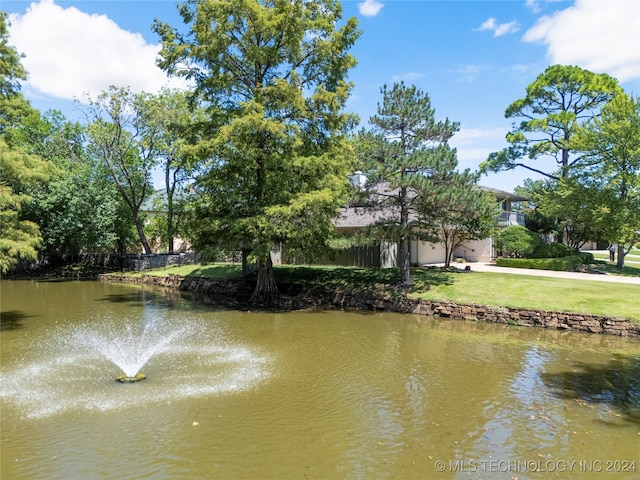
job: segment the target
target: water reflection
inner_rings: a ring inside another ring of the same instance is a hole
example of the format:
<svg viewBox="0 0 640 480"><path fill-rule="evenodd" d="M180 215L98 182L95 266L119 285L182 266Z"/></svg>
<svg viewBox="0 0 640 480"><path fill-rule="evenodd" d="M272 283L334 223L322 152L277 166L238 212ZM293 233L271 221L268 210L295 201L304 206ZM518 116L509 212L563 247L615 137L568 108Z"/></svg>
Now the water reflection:
<svg viewBox="0 0 640 480"><path fill-rule="evenodd" d="M0 312L0 331L9 330L14 330L24 327L23 320L32 316L20 310L11 310L7 311Z"/></svg>
<svg viewBox="0 0 640 480"><path fill-rule="evenodd" d="M600 364L577 362L572 363L567 370L556 372L546 372L541 374L541 378L550 389L561 398L594 404L609 406L616 409L625 420L640 424L640 356L614 355L612 359L606 363Z"/></svg>
<svg viewBox="0 0 640 480"><path fill-rule="evenodd" d="M20 329L3 330L0 336L1 360L2 444L0 470L1 478L91 478L93 472L109 472L109 478L133 478L130 462L113 462L118 458L135 458L135 478L253 478L270 479L293 478L352 479L387 478L417 479L436 478L547 479L549 472L462 472L456 466L490 460L529 462L537 459L573 461L640 460L637 413L640 344L639 340L375 312L255 312L216 309L161 290L85 282L42 285L3 284L3 309L35 315L38 321L23 321ZM121 386L113 380L114 366L88 351L73 351L64 339L79 327L98 333L109 326L143 325L162 319L170 331L197 325L196 334L178 340L146 364L147 381L134 385ZM617 479L637 477L637 472L612 476ZM437 460L445 461L445 472L435 469ZM578 478L603 478L601 471Z"/></svg>

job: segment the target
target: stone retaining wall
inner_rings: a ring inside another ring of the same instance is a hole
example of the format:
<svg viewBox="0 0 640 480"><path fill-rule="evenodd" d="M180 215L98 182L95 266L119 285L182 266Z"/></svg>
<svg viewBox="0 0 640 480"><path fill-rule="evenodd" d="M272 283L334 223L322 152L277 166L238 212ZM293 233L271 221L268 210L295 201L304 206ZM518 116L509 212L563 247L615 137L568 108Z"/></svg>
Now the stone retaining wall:
<svg viewBox="0 0 640 480"><path fill-rule="evenodd" d="M407 299L365 292L329 292L313 290L305 290L298 285L279 284L282 300L280 307L288 309L313 308L349 308L407 313L494 323L503 323L522 326L569 330L640 338L640 325L624 319L596 315L513 308ZM164 277L144 275L137 277L126 276L121 274L104 274L99 276L100 280L139 284L145 284L221 297L225 299L227 304L238 304L248 300L256 283L239 280L211 279L170 275Z"/></svg>

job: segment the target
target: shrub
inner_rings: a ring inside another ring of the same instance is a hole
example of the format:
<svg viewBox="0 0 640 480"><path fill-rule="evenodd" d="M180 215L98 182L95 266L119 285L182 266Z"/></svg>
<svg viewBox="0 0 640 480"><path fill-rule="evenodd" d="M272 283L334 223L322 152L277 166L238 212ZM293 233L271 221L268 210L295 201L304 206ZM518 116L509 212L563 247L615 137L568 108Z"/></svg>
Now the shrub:
<svg viewBox="0 0 640 480"><path fill-rule="evenodd" d="M592 253L588 252L578 252L576 255L580 256L582 260L582 263L587 265L592 264L595 262L594 256Z"/></svg>
<svg viewBox="0 0 640 480"><path fill-rule="evenodd" d="M500 255L514 257L531 257L538 246L542 244L543 240L539 235L526 229L525 227L514 225L506 228L498 232L496 236L496 246Z"/></svg>
<svg viewBox="0 0 640 480"><path fill-rule="evenodd" d="M523 268L558 271L572 271L582 264L582 258L578 255L569 256L560 258L496 258L496 265L501 266L515 268Z"/></svg>
<svg viewBox="0 0 640 480"><path fill-rule="evenodd" d="M558 258L570 256L575 254L575 250L571 247L565 244L554 242L552 243L543 243L537 246L534 251L533 258Z"/></svg>

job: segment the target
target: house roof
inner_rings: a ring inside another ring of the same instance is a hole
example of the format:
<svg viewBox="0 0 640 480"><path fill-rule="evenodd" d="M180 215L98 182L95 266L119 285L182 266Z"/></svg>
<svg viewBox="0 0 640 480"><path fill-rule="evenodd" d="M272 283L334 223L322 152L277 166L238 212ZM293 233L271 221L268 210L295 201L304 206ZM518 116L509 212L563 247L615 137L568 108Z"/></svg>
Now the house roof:
<svg viewBox="0 0 640 480"><path fill-rule="evenodd" d="M479 185L475 185L475 188L479 190L490 192L495 196L498 201L508 199L512 202L526 201L529 199L514 193L490 187ZM372 185L368 185L367 189L375 195L397 195L400 188L390 189L389 190L387 182L381 182Z"/></svg>
<svg viewBox="0 0 640 480"><path fill-rule="evenodd" d="M382 212L360 207L346 207L333 222L334 226L338 228L348 228L363 227L371 225L385 218L385 216Z"/></svg>
<svg viewBox="0 0 640 480"><path fill-rule="evenodd" d="M501 200L508 199L512 202L517 202L530 200L527 198L513 193L490 187L483 186L477 185L476 188L484 191L488 191L494 194L497 200Z"/></svg>
<svg viewBox="0 0 640 480"><path fill-rule="evenodd" d="M382 210L376 210L361 206L350 206L343 209L337 218L332 222L336 228L356 228L369 226L384 219L396 217L388 206ZM489 187L476 185L477 189L490 192L494 194L497 201L502 201L508 199L512 202L527 201L527 198L512 193ZM384 193L389 194L397 193L398 190L390 191L385 188L386 184L378 184L370 186L375 195Z"/></svg>

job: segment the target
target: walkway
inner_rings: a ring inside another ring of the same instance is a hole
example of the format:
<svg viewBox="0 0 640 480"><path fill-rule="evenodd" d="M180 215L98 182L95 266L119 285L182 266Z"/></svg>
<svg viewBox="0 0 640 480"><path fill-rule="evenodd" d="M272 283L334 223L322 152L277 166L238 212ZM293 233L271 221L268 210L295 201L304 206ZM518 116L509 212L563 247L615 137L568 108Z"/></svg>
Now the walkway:
<svg viewBox="0 0 640 480"><path fill-rule="evenodd" d="M492 263L480 262L468 262L464 264L455 264L459 268L470 267L472 271L513 274L520 275L542 276L560 278L579 280L585 280L632 284L640 285L640 277L633 277L602 274L543 270L503 267L498 266Z"/></svg>

